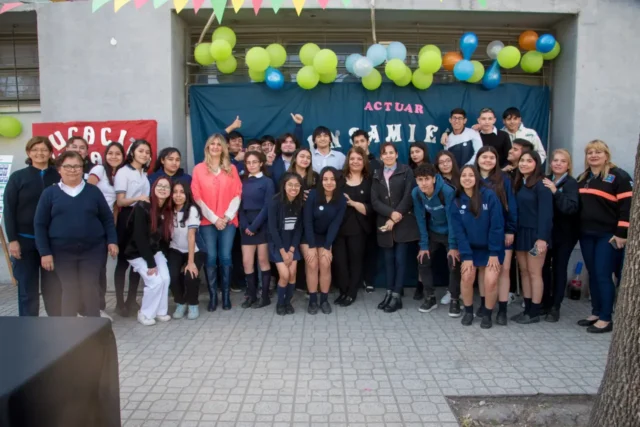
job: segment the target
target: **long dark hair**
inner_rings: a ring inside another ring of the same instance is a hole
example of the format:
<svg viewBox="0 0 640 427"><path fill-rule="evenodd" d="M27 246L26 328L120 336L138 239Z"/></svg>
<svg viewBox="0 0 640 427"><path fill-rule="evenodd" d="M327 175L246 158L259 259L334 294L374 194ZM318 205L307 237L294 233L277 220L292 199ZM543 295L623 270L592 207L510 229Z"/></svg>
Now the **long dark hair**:
<svg viewBox="0 0 640 427"><path fill-rule="evenodd" d="M279 191L274 197L278 200L285 206L290 206L293 210L294 214L297 215L301 212L303 205L304 201L303 190L304 185L301 177L297 173L293 172L286 172L281 179ZM286 185L289 180L294 180L299 183L301 187L298 195L293 201L289 201L289 200L286 194Z"/></svg>
<svg viewBox="0 0 640 427"><path fill-rule="evenodd" d="M363 149L359 147L353 147L347 152L346 159L344 164L343 173L344 178L348 178L351 174L351 172L349 164L349 160L352 154L356 154L361 156L363 160L363 166L362 175L364 180L370 177L369 162L368 157Z"/></svg>
<svg viewBox="0 0 640 427"><path fill-rule="evenodd" d="M525 184L524 180L524 176L518 167L515 177L514 191L519 191L523 185L528 188L532 188L540 181L545 177L541 165L541 161L540 157L537 152L533 151L523 151L519 161L521 160L523 156L528 155L533 159L536 164L535 168L531 175L527 179Z"/></svg>
<svg viewBox="0 0 640 427"><path fill-rule="evenodd" d="M304 151L308 152L311 159L311 161L306 171L306 176L301 178L306 184L306 188L312 188L315 183L315 177L314 172L312 166L312 154L310 149L302 147L296 150L293 155L288 172L296 173L297 158L300 152Z"/></svg>
<svg viewBox="0 0 640 427"><path fill-rule="evenodd" d="M126 157L125 164L131 164L134 160L134 153L137 148L141 145L147 145L150 151L150 157L154 156L153 155L152 147L148 141L141 139L139 139L134 141L130 147ZM145 173L149 168L151 160L147 165L142 165L142 169Z"/></svg>
<svg viewBox="0 0 640 427"><path fill-rule="evenodd" d="M439 161L441 157L445 156L451 159L452 163L452 168L451 172L452 176L451 180L451 184L456 188L459 186L460 170L456 160L454 156L450 152L445 150L441 150L436 156L434 161L434 165L440 174L444 179L444 176L441 171L439 165Z"/></svg>
<svg viewBox="0 0 640 427"><path fill-rule="evenodd" d="M265 154L261 152L255 151L250 151L245 153L244 159L245 167L245 172L241 177L242 181L248 179L249 173L247 168L246 163L251 156L257 157L258 161L262 164L260 171L266 176L268 175L267 166L267 162Z"/></svg>
<svg viewBox="0 0 640 427"><path fill-rule="evenodd" d="M195 203L192 192L190 186L179 180L177 180L172 186L171 194L172 194L171 198L173 203L173 192L177 186L181 186L184 192L185 198L185 202L182 209L184 213L181 221L179 226L184 227L187 220L189 219L192 207L196 209L198 217L198 219L202 219L202 215L200 207ZM175 218L177 218L177 212L174 213L176 214Z"/></svg>
<svg viewBox="0 0 640 427"><path fill-rule="evenodd" d="M339 180L340 176L338 170L331 166L327 166L320 171L319 177L317 181L316 187L318 202L321 204L332 203L336 202L339 191ZM327 202L326 197L325 190L323 186L323 177L328 173L332 173L334 177L336 184L336 189L332 193L331 197L331 201Z"/></svg>
<svg viewBox="0 0 640 427"><path fill-rule="evenodd" d="M421 149L423 152L423 163L430 163L430 158L428 148L425 142L416 141L418 142L411 143L409 147L409 155L411 150L411 148L415 147ZM409 166L410 166L413 171L418 165L412 160L410 155L409 156Z"/></svg>
<svg viewBox="0 0 640 427"><path fill-rule="evenodd" d="M291 138L294 143L296 147L296 150L300 148L300 143L294 135L290 133L285 133L278 138L276 142L275 148L275 152L277 156L278 156L282 155L282 151L281 148L282 144L286 141L287 138Z"/></svg>
<svg viewBox="0 0 640 427"><path fill-rule="evenodd" d="M495 192L499 199L505 210L508 211L508 201L504 183L504 175L502 171L499 167L499 156L496 149L491 146L484 146L479 149L476 155L475 166L480 172L479 159L481 155L488 152L494 155L496 163L493 169L489 171L487 179L489 187Z"/></svg>
<svg viewBox="0 0 640 427"><path fill-rule="evenodd" d="M117 141L113 141L108 144L105 149L104 153L103 162L103 166L108 179L111 186L115 185L114 184L114 177L118 170L125 164L125 160L126 156L123 146ZM110 165L107 161L107 155L109 151L112 147L117 147L121 151L122 155L122 162L115 168Z"/></svg>
<svg viewBox="0 0 640 427"><path fill-rule="evenodd" d="M173 229L173 218L174 216L172 198L172 193L173 187L171 181L168 177L161 176L155 181L151 187L150 196L150 233L153 234L158 232L160 218L162 218L162 228L161 233L165 241L170 241ZM160 206L158 198L155 193L155 190L158 184L162 180L167 181L170 187L169 196L162 206Z"/></svg>
<svg viewBox="0 0 640 427"><path fill-rule="evenodd" d="M163 160L170 155L174 153L176 153L182 158L181 152L176 148L174 147L168 147L163 149L158 153L158 157L156 160L153 171L157 171L164 170L164 167L162 161Z"/></svg>
<svg viewBox="0 0 640 427"><path fill-rule="evenodd" d="M482 185L482 180L479 172L476 167L469 165L465 165L460 172L462 174L466 169L470 169L474 173L475 179L475 183L469 205L469 210L476 218L479 217L481 211L482 199L480 192ZM459 182L456 191L456 205L460 208L460 195L466 194L465 190Z"/></svg>

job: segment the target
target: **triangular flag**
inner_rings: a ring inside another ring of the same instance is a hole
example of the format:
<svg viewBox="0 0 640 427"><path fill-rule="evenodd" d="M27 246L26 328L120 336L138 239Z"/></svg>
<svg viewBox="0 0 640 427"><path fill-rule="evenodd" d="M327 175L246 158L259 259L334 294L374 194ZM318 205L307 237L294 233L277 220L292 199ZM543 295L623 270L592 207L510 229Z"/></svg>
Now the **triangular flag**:
<svg viewBox="0 0 640 427"><path fill-rule="evenodd" d="M486 0L478 0L478 2L480 6L480 7L485 8L487 7Z"/></svg>
<svg viewBox="0 0 640 427"><path fill-rule="evenodd" d="M306 1L307 0L293 0L293 3L298 15L299 17L300 15L302 10Z"/></svg>
<svg viewBox="0 0 640 427"><path fill-rule="evenodd" d="M194 13L195 11L196 15L203 4L204 2L204 0L193 0Z"/></svg>
<svg viewBox="0 0 640 427"><path fill-rule="evenodd" d="M237 14L243 5L245 0L232 0L232 5L233 3L234 10Z"/></svg>
<svg viewBox="0 0 640 427"><path fill-rule="evenodd" d="M114 11L117 12L126 4L131 0L114 0Z"/></svg>
<svg viewBox="0 0 640 427"><path fill-rule="evenodd" d="M111 0L93 0L92 7L92 13L94 13L103 6Z"/></svg>
<svg viewBox="0 0 640 427"><path fill-rule="evenodd" d="M254 11L255 14L258 15L258 13L262 5L262 0L252 0Z"/></svg>
<svg viewBox="0 0 640 427"><path fill-rule="evenodd" d="M134 2L136 9L137 9L141 8L144 4L148 2L148 0L134 0Z"/></svg>
<svg viewBox="0 0 640 427"><path fill-rule="evenodd" d="M189 0L173 0L173 3L177 13L179 14L184 8L187 5L188 1Z"/></svg>
<svg viewBox="0 0 640 427"><path fill-rule="evenodd" d="M330 0L318 0L318 2L322 9L324 9L326 8L329 1Z"/></svg>
<svg viewBox="0 0 640 427"><path fill-rule="evenodd" d="M11 10L17 7L22 5L22 3L20 2L16 2L12 3L4 3L0 9L0 14L2 14Z"/></svg>
<svg viewBox="0 0 640 427"><path fill-rule="evenodd" d="M272 0L272 7L274 11L275 14L277 14L283 2L283 0Z"/></svg>
<svg viewBox="0 0 640 427"><path fill-rule="evenodd" d="M227 0L210 0L216 17L217 18L219 23L221 24L226 6Z"/></svg>
<svg viewBox="0 0 640 427"><path fill-rule="evenodd" d="M346 7L350 6L351 0L343 0L343 5Z"/></svg>
<svg viewBox="0 0 640 427"><path fill-rule="evenodd" d="M156 9L164 5L168 0L153 0L153 4L155 9Z"/></svg>

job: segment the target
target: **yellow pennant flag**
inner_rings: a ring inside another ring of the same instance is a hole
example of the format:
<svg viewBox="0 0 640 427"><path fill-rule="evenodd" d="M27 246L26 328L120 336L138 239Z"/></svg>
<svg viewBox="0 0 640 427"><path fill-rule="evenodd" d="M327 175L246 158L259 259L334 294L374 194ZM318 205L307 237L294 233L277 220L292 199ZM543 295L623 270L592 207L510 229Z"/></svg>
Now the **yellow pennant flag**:
<svg viewBox="0 0 640 427"><path fill-rule="evenodd" d="M189 0L173 0L173 3L176 10L176 13L180 13L184 8L187 4Z"/></svg>
<svg viewBox="0 0 640 427"><path fill-rule="evenodd" d="M114 10L116 13L126 4L131 0L114 0Z"/></svg>
<svg viewBox="0 0 640 427"><path fill-rule="evenodd" d="M238 13L238 12L243 5L243 4L245 0L232 0L232 4L235 12Z"/></svg>
<svg viewBox="0 0 640 427"><path fill-rule="evenodd" d="M298 15L299 17L300 15L302 10L306 1L307 0L293 0L293 3Z"/></svg>

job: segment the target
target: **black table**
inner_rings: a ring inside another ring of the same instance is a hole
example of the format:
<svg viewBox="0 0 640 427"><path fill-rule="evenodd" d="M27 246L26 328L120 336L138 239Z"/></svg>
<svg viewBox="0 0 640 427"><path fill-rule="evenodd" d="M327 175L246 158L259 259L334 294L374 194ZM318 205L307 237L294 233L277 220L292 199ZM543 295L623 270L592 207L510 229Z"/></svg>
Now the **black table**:
<svg viewBox="0 0 640 427"><path fill-rule="evenodd" d="M23 427L27 426L42 427L117 427L121 426L117 351L115 337L108 319L93 318L0 317L0 427Z"/></svg>

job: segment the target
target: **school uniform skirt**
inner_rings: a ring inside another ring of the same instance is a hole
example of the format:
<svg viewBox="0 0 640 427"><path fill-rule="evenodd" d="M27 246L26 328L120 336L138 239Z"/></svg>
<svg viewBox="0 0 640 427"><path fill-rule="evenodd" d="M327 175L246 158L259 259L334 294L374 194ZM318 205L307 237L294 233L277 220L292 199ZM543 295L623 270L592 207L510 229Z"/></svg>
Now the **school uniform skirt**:
<svg viewBox="0 0 640 427"><path fill-rule="evenodd" d="M283 260L278 248L272 242L268 242L268 246L270 261L274 263L282 263ZM298 261L301 259L301 253L299 247L296 247L293 256L293 260Z"/></svg>
<svg viewBox="0 0 640 427"><path fill-rule="evenodd" d="M536 230L532 228L524 227L518 227L515 237L514 246L514 251L524 251L528 252L533 248L537 240ZM549 249L551 246L551 242L547 242Z"/></svg>
<svg viewBox="0 0 640 427"><path fill-rule="evenodd" d="M474 267L487 267L490 255L490 251L486 248L478 248L472 247L472 259ZM505 253L502 249L498 254L498 259L501 266L504 261Z"/></svg>
<svg viewBox="0 0 640 427"><path fill-rule="evenodd" d="M267 227L267 220L263 224L256 232L253 236L247 235L244 230L240 230L241 234L241 245L258 245L267 243L267 235L266 231ZM254 211L247 211L245 212L248 222L252 223L257 216L261 212L258 210Z"/></svg>

